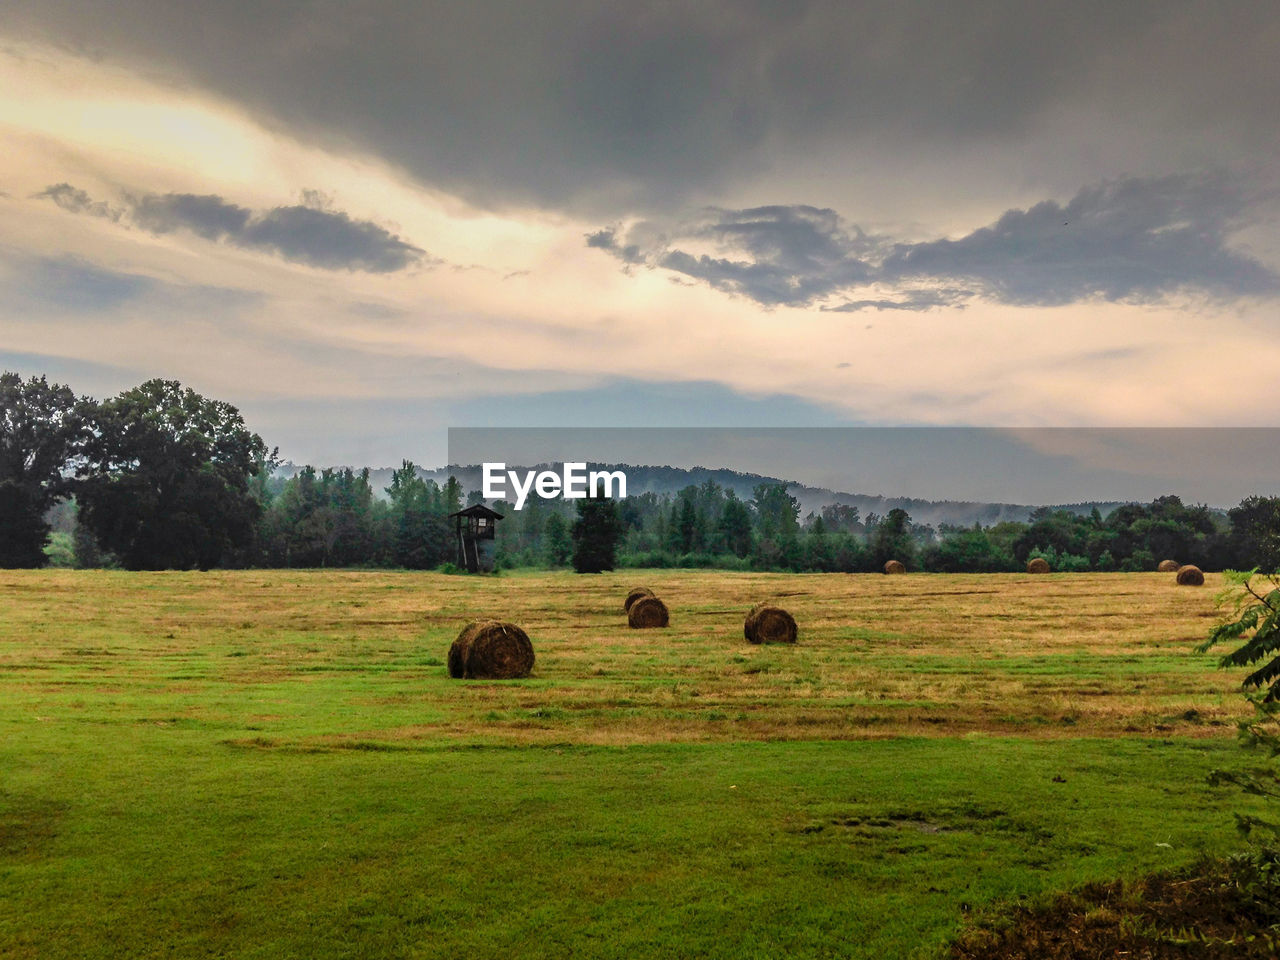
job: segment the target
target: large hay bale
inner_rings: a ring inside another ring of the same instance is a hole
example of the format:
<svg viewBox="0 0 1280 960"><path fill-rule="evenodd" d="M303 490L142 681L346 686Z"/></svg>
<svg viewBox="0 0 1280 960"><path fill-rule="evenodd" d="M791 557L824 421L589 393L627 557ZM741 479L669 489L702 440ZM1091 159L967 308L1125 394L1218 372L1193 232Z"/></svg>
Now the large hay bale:
<svg viewBox="0 0 1280 960"><path fill-rule="evenodd" d="M904 574L906 571L905 565L901 562L897 560L889 560L884 565L884 574Z"/></svg>
<svg viewBox="0 0 1280 960"><path fill-rule="evenodd" d="M466 625L450 647L447 659L447 668L449 676L453 678L463 678L465 674L467 659L472 641L480 628L498 621L486 620L477 620Z"/></svg>
<svg viewBox="0 0 1280 960"><path fill-rule="evenodd" d="M666 628L669 624L669 613L667 607L658 597L651 595L640 597L633 602L628 611L628 623L630 628Z"/></svg>
<svg viewBox="0 0 1280 960"><path fill-rule="evenodd" d="M744 635L748 641L755 644L772 643L796 643L798 632L796 623L792 615L782 608L768 604L757 604L748 614L744 623Z"/></svg>
<svg viewBox="0 0 1280 960"><path fill-rule="evenodd" d="M1157 572L1175 572L1182 566L1176 561L1171 559L1161 560L1157 567Z"/></svg>
<svg viewBox="0 0 1280 960"><path fill-rule="evenodd" d="M629 612L633 604L638 600L643 597L655 596L654 592L650 589L646 587L638 587L631 590L627 595L624 602L624 612Z"/></svg>
<svg viewBox="0 0 1280 960"><path fill-rule="evenodd" d="M1036 557L1029 560L1026 568L1028 573L1037 574L1049 573L1051 569L1047 560L1042 557Z"/></svg>
<svg viewBox="0 0 1280 960"><path fill-rule="evenodd" d="M1193 565L1183 565L1177 569L1176 582L1180 585L1188 585L1199 586L1204 584L1204 574L1199 568Z"/></svg>
<svg viewBox="0 0 1280 960"><path fill-rule="evenodd" d="M448 657L448 672L451 677L470 679L509 679L529 676L535 661L532 645L525 631L513 624L494 620L479 620L467 625L451 646Z"/></svg>

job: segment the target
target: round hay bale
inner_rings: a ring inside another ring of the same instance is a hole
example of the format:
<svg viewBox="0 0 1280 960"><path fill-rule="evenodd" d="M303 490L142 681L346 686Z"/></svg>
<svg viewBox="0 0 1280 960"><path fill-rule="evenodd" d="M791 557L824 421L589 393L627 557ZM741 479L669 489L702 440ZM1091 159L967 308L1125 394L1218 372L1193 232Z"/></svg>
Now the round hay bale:
<svg viewBox="0 0 1280 960"><path fill-rule="evenodd" d="M1176 561L1171 559L1161 560L1157 567L1157 572L1175 572L1182 566Z"/></svg>
<svg viewBox="0 0 1280 960"><path fill-rule="evenodd" d="M477 620L466 625L450 647L447 659L447 667L449 676L453 678L463 678L466 671L466 666L471 644L476 634L481 627L498 622L491 620Z"/></svg>
<svg viewBox="0 0 1280 960"><path fill-rule="evenodd" d="M1036 557L1029 560L1026 568L1028 573L1037 574L1049 573L1051 569L1047 560L1042 557Z"/></svg>
<svg viewBox="0 0 1280 960"><path fill-rule="evenodd" d="M521 628L513 624L494 620L479 620L467 625L451 646L448 657L448 672L451 677L470 679L508 679L526 677L530 674L535 660L533 648L528 636Z"/></svg>
<svg viewBox="0 0 1280 960"><path fill-rule="evenodd" d="M1180 585L1186 585L1199 586L1204 584L1204 574L1199 568L1193 565L1183 565L1177 569L1176 582Z"/></svg>
<svg viewBox="0 0 1280 960"><path fill-rule="evenodd" d="M631 590L627 595L624 602L624 612L629 612L633 604L642 597L655 596L654 592L650 589L646 587L638 587Z"/></svg>
<svg viewBox="0 0 1280 960"><path fill-rule="evenodd" d="M905 565L901 562L897 560L889 560L884 565L884 574L904 574L906 571Z"/></svg>
<svg viewBox="0 0 1280 960"><path fill-rule="evenodd" d="M759 604L750 611L744 623L744 634L747 640L754 644L773 643L796 643L798 634L797 625L792 615L782 608L767 604Z"/></svg>
<svg viewBox="0 0 1280 960"><path fill-rule="evenodd" d="M652 595L640 597L632 603L628 611L628 623L630 628L666 628L669 624L669 613L667 607L658 597Z"/></svg>

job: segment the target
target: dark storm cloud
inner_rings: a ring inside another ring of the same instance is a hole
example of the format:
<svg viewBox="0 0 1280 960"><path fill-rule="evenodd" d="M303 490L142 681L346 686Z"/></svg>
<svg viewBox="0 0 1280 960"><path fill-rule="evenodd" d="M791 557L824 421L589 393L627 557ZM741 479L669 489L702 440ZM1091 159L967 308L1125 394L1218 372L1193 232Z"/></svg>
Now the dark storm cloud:
<svg viewBox="0 0 1280 960"><path fill-rule="evenodd" d="M1065 205L1046 200L1026 210L1009 210L994 223L958 239L906 244L847 225L834 211L800 206L768 206L739 211L711 209L666 231L651 223L635 224L622 239L612 229L590 235L587 242L628 263L667 269L766 306L807 306L857 287L878 284L894 289L896 296L852 299L822 308L846 313L866 309L918 310L960 304L975 297L1007 304L1051 306L1090 300L1153 303L1181 290L1225 298L1275 294L1280 288L1280 276L1229 244L1232 233L1247 223L1258 196L1247 184L1229 176L1198 175L1122 180L1084 188ZM690 253L686 248L711 242L719 255Z"/></svg>
<svg viewBox="0 0 1280 960"><path fill-rule="evenodd" d="M101 201L95 201L84 191L65 183L50 186L34 196L49 199L70 212L109 218L116 222L125 217L132 225L158 235L184 229L207 240L225 242L240 248L266 250L291 261L325 269L361 270L378 273L398 271L424 261L424 252L370 221L354 220L344 212L304 206L281 206L257 214L214 195L172 194L125 197L125 208L114 208Z"/></svg>
<svg viewBox="0 0 1280 960"><path fill-rule="evenodd" d="M588 0L464 3L414 0L176 4L162 0L9 0L3 29L10 37L46 41L167 73L246 106L269 122L328 144L374 152L430 183L445 186L481 203L532 202L596 210L604 216L637 209L674 209L823 146L876 144L892 155L980 143L1016 144L1068 116L1104 103L1124 144L1148 145L1141 156L1161 160L1160 141L1210 144L1228 160L1276 146L1275 102L1280 101L1280 69L1274 56L1280 21L1272 2L1060 0L976 0L972 3L820 0L686 0L604 4Z"/></svg>

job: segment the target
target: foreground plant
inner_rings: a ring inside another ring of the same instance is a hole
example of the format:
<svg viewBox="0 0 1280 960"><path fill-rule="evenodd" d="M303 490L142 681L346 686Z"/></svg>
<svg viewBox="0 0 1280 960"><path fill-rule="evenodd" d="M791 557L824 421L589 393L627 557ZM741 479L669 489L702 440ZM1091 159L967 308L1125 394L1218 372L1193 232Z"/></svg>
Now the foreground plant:
<svg viewBox="0 0 1280 960"><path fill-rule="evenodd" d="M1220 667L1255 667L1242 682L1245 696L1253 706L1253 714L1239 723L1241 743L1248 748L1265 752L1264 764L1240 771L1213 770L1208 779L1212 785L1235 785L1246 793L1269 801L1269 808L1280 802L1280 707L1280 573L1260 577L1255 570L1246 572L1227 571L1224 575L1228 586L1219 601L1233 604L1230 619L1216 627L1199 650L1205 652L1221 642L1245 641L1220 660ZM1273 814L1262 815L1235 813L1240 832L1254 843L1250 851L1234 859L1237 888L1261 908L1265 919L1275 929L1280 923L1280 823Z"/></svg>
<svg viewBox="0 0 1280 960"><path fill-rule="evenodd" d="M1233 605L1231 619L1213 628L1207 641L1196 649L1203 653L1220 643L1244 639L1241 646L1222 657L1218 666L1225 668L1260 665L1242 680L1244 695L1254 707L1253 715L1239 722L1241 741L1246 747L1265 751L1268 764L1245 771L1213 771L1210 783L1236 785L1249 794L1280 803L1280 719L1280 573L1260 577L1255 570L1246 572L1228 571L1223 574L1229 586L1219 600ZM1273 844L1280 839L1280 821L1237 813L1237 821L1242 833L1256 841Z"/></svg>

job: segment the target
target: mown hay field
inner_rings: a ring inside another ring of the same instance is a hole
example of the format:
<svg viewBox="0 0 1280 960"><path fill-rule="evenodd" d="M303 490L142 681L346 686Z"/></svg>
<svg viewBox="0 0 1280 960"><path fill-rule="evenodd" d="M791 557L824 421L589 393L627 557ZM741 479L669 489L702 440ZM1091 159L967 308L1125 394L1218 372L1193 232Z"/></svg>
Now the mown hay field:
<svg viewBox="0 0 1280 960"><path fill-rule="evenodd" d="M1215 621L1216 575L1202 587L1178 587L1170 574L926 575L782 575L689 571L469 576L339 571L148 574L49 571L0 573L0 957L932 956L968 911L997 900L1179 863L1235 847L1230 812L1248 804L1203 784L1210 767L1244 763L1232 736L1241 705L1234 678L1191 650ZM531 677L506 681L449 679L445 657L460 628L477 617L513 621L529 633L537 658ZM799 623L798 644L756 646L743 639L743 617L760 600L782 605ZM635 584L651 587L670 608L669 628L629 630L622 602Z"/></svg>

